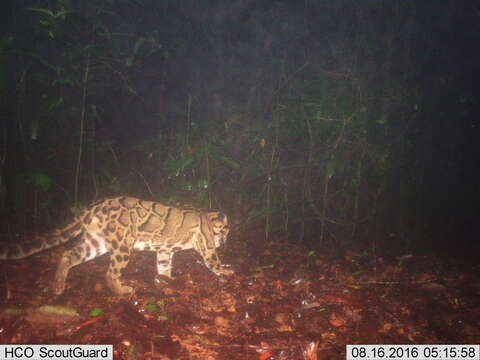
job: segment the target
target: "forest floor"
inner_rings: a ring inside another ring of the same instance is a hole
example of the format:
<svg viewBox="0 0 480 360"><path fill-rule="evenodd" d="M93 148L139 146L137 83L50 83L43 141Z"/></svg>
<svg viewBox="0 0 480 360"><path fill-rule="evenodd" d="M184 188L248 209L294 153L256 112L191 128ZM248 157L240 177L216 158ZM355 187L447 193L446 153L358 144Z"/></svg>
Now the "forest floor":
<svg viewBox="0 0 480 360"><path fill-rule="evenodd" d="M223 257L236 272L233 276L217 277L207 270L196 253L187 251L176 255L174 261L175 280L161 286L155 286L155 258L153 253L138 253L133 256L123 280L136 289L132 297L115 297L105 285L104 277L108 264L108 256L76 267L69 274L66 291L60 296L52 296L51 285L62 248L18 261L4 262L2 272L0 316L0 344L113 344L114 359L287 360L345 359L346 344L478 344L480 337L480 264L456 257L441 257L434 255L384 258L365 253L345 252L341 256L324 254L291 244L272 242L256 242L251 247L238 241L230 245Z"/></svg>

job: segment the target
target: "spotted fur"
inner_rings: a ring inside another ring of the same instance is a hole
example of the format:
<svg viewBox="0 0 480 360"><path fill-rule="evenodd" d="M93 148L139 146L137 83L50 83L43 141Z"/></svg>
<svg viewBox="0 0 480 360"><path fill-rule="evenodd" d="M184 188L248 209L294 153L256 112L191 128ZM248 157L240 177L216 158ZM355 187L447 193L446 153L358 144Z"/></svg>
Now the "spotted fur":
<svg viewBox="0 0 480 360"><path fill-rule="evenodd" d="M216 274L230 274L231 270L223 269L216 250L226 241L229 231L228 218L220 212L209 212L170 206L155 202L129 197L118 197L97 202L86 208L78 218L66 227L42 236L36 236L31 243L13 244L0 244L0 260L23 258L67 242L77 237L80 241L71 249L65 251L61 258L56 274L53 289L54 293L58 295L64 291L69 270L73 267L107 253L110 253L110 263L106 276L106 282L112 291L120 295L132 292L132 287L123 285L120 278L122 270L128 265L132 250L156 252L157 274L171 278L172 258L174 253L181 250L194 249L201 255L206 266Z"/></svg>

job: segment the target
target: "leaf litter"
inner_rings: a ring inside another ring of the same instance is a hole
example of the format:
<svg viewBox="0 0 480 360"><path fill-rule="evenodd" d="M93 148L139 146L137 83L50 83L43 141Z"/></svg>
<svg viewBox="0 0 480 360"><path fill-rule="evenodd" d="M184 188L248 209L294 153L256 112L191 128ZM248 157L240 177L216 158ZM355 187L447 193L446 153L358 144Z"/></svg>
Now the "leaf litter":
<svg viewBox="0 0 480 360"><path fill-rule="evenodd" d="M113 344L115 359L283 360L345 359L346 344L476 344L480 336L480 266L475 262L433 255L380 258L362 252L346 251L340 256L327 251L323 253L292 244L258 241L252 247L237 241L222 257L235 269L235 275L218 278L206 269L195 252L185 251L174 256L174 280L167 282L155 279L154 253L136 253L122 279L137 290L130 297L118 297L109 292L104 283L108 257L75 267L69 277L66 291L60 296L52 296L50 287L62 248L19 261L5 262L0 313L0 342L4 344Z"/></svg>

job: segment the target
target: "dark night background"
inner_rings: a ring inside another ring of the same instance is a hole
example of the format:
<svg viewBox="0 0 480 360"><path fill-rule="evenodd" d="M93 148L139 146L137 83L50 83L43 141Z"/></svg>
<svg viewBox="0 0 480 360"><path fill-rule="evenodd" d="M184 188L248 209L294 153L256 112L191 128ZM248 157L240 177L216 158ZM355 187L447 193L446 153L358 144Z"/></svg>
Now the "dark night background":
<svg viewBox="0 0 480 360"><path fill-rule="evenodd" d="M237 0L125 0L53 1L17 0L0 4L0 208L2 237L25 231L49 229L61 225L88 203L108 196L128 195L169 203L188 203L199 207L223 209L235 223L239 241L252 240L251 233L275 241L301 242L313 247L323 246L373 248L388 252L416 252L426 250L478 250L477 222L479 211L478 155L479 127L478 75L480 60L480 6L477 1L349 0L271 1Z"/></svg>

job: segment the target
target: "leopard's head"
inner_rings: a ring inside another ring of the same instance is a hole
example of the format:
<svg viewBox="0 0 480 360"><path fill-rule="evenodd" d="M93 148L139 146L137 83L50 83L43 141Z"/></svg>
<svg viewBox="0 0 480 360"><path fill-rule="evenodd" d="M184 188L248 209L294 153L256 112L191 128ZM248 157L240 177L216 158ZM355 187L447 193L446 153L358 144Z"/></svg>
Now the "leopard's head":
<svg viewBox="0 0 480 360"><path fill-rule="evenodd" d="M230 229L228 219L226 215L220 212L210 212L209 215L209 221L211 226L211 230L213 234L214 243L216 248L222 246L227 240Z"/></svg>

